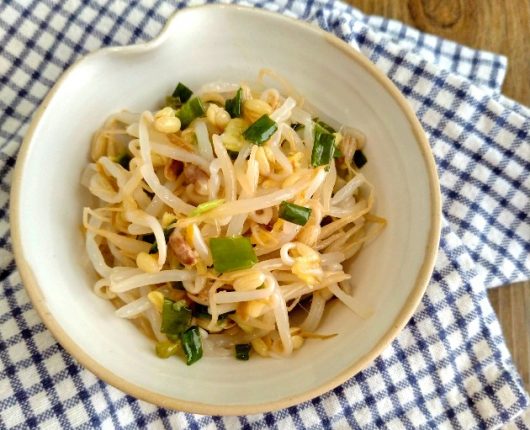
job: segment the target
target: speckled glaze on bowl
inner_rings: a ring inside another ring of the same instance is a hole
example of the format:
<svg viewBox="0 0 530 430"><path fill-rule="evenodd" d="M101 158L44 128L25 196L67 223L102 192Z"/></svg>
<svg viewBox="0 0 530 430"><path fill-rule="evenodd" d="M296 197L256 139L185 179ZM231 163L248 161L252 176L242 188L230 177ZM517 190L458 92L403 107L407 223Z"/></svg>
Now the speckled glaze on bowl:
<svg viewBox="0 0 530 430"><path fill-rule="evenodd" d="M410 107L392 83L360 54L335 37L311 25L257 9L220 5L186 9L173 16L159 37L146 44L121 48L108 48L89 55L70 68L56 84L33 119L18 158L11 199L12 234L18 267L32 302L49 329L66 350L96 375L127 393L160 406L204 414L245 414L279 409L313 398L339 385L370 364L403 328L421 299L432 271L439 239L440 223L440 195L435 167L426 138ZM356 295L377 310L371 318L362 321L339 303L330 304L320 331L339 335L326 341L312 340L287 360L253 358L245 363L229 358L206 358L190 367L178 360L159 360L153 352L153 346L130 322L114 317L112 305L94 295L91 288L96 276L88 264L80 228L82 208L89 198L78 182L88 160L90 136L110 113L126 108L133 111L154 109L179 79L194 88L213 80L253 80L261 67L270 67L288 78L311 103L337 121L360 128L368 135L367 155L369 162L363 170L377 190L377 211L390 222L382 235L362 252L349 269L357 286Z"/></svg>

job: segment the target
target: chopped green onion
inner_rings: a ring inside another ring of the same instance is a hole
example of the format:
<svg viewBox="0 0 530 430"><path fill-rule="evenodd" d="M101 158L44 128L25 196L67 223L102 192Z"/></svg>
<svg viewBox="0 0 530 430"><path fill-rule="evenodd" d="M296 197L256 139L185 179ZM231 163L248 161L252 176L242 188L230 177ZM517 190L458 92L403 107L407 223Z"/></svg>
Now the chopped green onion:
<svg viewBox="0 0 530 430"><path fill-rule="evenodd" d="M232 118L241 117L242 111L242 88L239 88L236 93L235 97L226 101L225 104L225 110L229 113Z"/></svg>
<svg viewBox="0 0 530 430"><path fill-rule="evenodd" d="M187 365L191 365L197 361L201 358L203 354L202 343L200 334L198 326L192 326L180 335L181 345L183 351L185 355Z"/></svg>
<svg viewBox="0 0 530 430"><path fill-rule="evenodd" d="M313 127L314 140L315 142L322 138L320 137L327 134L332 135L334 134L330 132L325 128L323 127L317 122L314 122L313 124L314 128Z"/></svg>
<svg viewBox="0 0 530 430"><path fill-rule="evenodd" d="M162 342L157 342L155 347L156 355L160 358L164 358L164 359L176 354L177 353L179 348L179 344L177 343L172 342L168 341L160 341Z"/></svg>
<svg viewBox="0 0 530 430"><path fill-rule="evenodd" d="M251 345L249 344L236 344L235 347L235 356L238 360L242 360L245 361L249 360L249 355L251 347Z"/></svg>
<svg viewBox="0 0 530 430"><path fill-rule="evenodd" d="M317 124L329 133L331 134L336 133L336 130L331 126L325 122L319 119L320 118L315 118L314 121Z"/></svg>
<svg viewBox="0 0 530 430"><path fill-rule="evenodd" d="M177 98L179 99L181 103L185 103L189 100L193 93L189 88L180 82L179 82L176 87L172 94L172 97Z"/></svg>
<svg viewBox="0 0 530 430"><path fill-rule="evenodd" d="M200 215L216 208L224 203L226 201L223 199L215 199L217 200L213 200L199 204L189 215L192 217L195 216Z"/></svg>
<svg viewBox="0 0 530 430"><path fill-rule="evenodd" d="M275 133L278 128L276 122L271 119L266 113L256 121L243 132L243 137L248 141L255 144L260 145L266 141Z"/></svg>
<svg viewBox="0 0 530 430"><path fill-rule="evenodd" d="M190 326L192 314L191 309L186 306L186 301L182 300L175 302L169 299L165 298L163 304L162 317L161 332L166 334L170 338L181 334Z"/></svg>
<svg viewBox="0 0 530 430"><path fill-rule="evenodd" d="M356 167L360 169L361 168L367 163L367 159L363 152L359 149L355 151L353 157L353 161Z"/></svg>
<svg viewBox="0 0 530 430"><path fill-rule="evenodd" d="M205 109L203 104L199 97L193 97L184 104L182 106L178 112L177 110L176 116L180 119L183 128L187 127L193 120L204 115L205 113Z"/></svg>
<svg viewBox="0 0 530 430"><path fill-rule="evenodd" d="M302 226L306 224L310 217L312 211L311 208L308 208L291 203L284 201L280 204L278 216L280 218L298 225Z"/></svg>
<svg viewBox="0 0 530 430"><path fill-rule="evenodd" d="M235 236L233 237L227 237L211 238L209 244L212 255L214 267L216 271L222 273L242 269L246 269L252 267L257 261L257 257L249 239L241 236Z"/></svg>
<svg viewBox="0 0 530 430"><path fill-rule="evenodd" d="M129 164L132 159L132 157L130 153L129 152L125 152L123 153L117 157L115 161L119 164L126 169L129 169Z"/></svg>
<svg viewBox="0 0 530 430"><path fill-rule="evenodd" d="M327 132L327 131L317 124L315 124L314 131L314 143L312 152L311 157L311 165L315 167L329 164L331 160L336 149L335 144L335 136Z"/></svg>

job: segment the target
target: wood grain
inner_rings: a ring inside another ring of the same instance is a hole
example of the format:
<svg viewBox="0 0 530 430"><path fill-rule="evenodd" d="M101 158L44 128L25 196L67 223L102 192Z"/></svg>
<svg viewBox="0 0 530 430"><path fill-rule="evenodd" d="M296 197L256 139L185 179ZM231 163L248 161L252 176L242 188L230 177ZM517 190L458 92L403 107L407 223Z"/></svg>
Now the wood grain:
<svg viewBox="0 0 530 430"><path fill-rule="evenodd" d="M420 30L453 40L468 46L500 53L508 57L508 71L503 89L505 95L530 107L530 0L376 0L348 0L347 2L368 14L375 14L402 21ZM491 289L488 295L499 318L508 347L528 391L530 391L530 282ZM526 413L530 424L530 408Z"/></svg>
<svg viewBox="0 0 530 430"><path fill-rule="evenodd" d="M471 47L497 52L509 57L509 68L503 90L503 94L528 106L530 105L530 0L389 0L348 0L347 2L366 13L380 15L402 21L420 30L453 40Z"/></svg>
<svg viewBox="0 0 530 430"><path fill-rule="evenodd" d="M500 321L506 341L508 347L512 354L513 360L516 365L528 391L530 391L530 282L515 284L493 289L489 291L489 297Z"/></svg>

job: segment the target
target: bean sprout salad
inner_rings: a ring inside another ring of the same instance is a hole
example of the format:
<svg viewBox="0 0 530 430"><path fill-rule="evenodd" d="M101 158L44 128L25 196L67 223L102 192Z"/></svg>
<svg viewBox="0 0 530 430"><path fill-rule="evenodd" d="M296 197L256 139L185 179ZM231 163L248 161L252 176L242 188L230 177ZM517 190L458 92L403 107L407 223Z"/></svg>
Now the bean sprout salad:
<svg viewBox="0 0 530 430"><path fill-rule="evenodd" d="M361 131L320 117L291 85L272 71L263 69L254 83L210 82L194 92L180 82L159 110L136 113L124 111L111 115L93 137L90 161L81 180L95 198L94 205L83 209L83 223L88 257L99 277L93 288L96 294L114 303L117 317L132 319L155 343L156 354L163 359L175 355L192 364L204 356L233 356L244 361L254 354L266 357L286 357L310 339L324 339L335 334L318 332L327 303L334 297L363 319L373 311L357 299L344 265L381 231L387 221L373 213L374 189L361 171L367 159L363 151L366 139ZM264 85L270 79L276 86Z"/></svg>

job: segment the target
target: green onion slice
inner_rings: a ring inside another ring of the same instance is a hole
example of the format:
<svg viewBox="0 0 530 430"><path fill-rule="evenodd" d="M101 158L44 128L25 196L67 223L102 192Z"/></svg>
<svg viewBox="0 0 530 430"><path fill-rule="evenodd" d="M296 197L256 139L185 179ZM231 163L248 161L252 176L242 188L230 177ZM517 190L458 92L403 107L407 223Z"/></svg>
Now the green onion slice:
<svg viewBox="0 0 530 430"><path fill-rule="evenodd" d="M203 354L202 343L200 334L198 326L192 326L180 335L181 345L183 351L186 358L187 365L191 365L197 361L201 358Z"/></svg>
<svg viewBox="0 0 530 430"><path fill-rule="evenodd" d="M331 134L336 133L336 130L331 126L325 122L319 119L320 118L315 118L314 121L317 124L321 127L326 131Z"/></svg>
<svg viewBox="0 0 530 430"><path fill-rule="evenodd" d="M199 204L195 209L191 211L190 215L191 217L200 215L207 212L212 210L223 204L226 201L223 199L215 199L217 200L213 200Z"/></svg>
<svg viewBox="0 0 530 430"><path fill-rule="evenodd" d="M192 315L191 309L187 307L186 302L182 300L175 302L169 299L165 298L163 304L162 317L161 332L173 337L181 334L190 326Z"/></svg>
<svg viewBox="0 0 530 430"><path fill-rule="evenodd" d="M315 123L314 128L314 143L312 152L311 157L311 165L315 167L329 164L333 157L334 153L336 149L335 144L335 136L331 134L317 123Z"/></svg>
<svg viewBox="0 0 530 430"><path fill-rule="evenodd" d="M179 349L179 345L180 344L169 341L160 341L162 342L157 342L155 347L156 355L160 358L167 358L177 353Z"/></svg>
<svg viewBox="0 0 530 430"><path fill-rule="evenodd" d="M185 103L189 100L193 93L188 87L180 82L179 82L176 87L172 94L172 97L177 98L179 99L181 103Z"/></svg>
<svg viewBox="0 0 530 430"><path fill-rule="evenodd" d="M221 273L250 268L257 263L257 257L249 239L241 236L228 237L211 238L209 244L212 255L215 270Z"/></svg>
<svg viewBox="0 0 530 430"><path fill-rule="evenodd" d="M246 129L243 133L243 137L248 141L255 144L260 145L266 141L277 131L278 127L275 121L273 121L266 113Z"/></svg>
<svg viewBox="0 0 530 430"><path fill-rule="evenodd" d="M242 111L242 88L239 88L236 93L235 97L226 101L225 104L225 110L229 113L232 118L241 117Z"/></svg>
<svg viewBox="0 0 530 430"><path fill-rule="evenodd" d="M251 345L249 344L236 344L235 347L235 356L238 360L242 360L245 361L249 360L249 355L251 347Z"/></svg>
<svg viewBox="0 0 530 430"><path fill-rule="evenodd" d="M311 208L308 208L291 203L284 201L280 204L278 217L280 218L298 225L302 226L306 224L310 217L312 211Z"/></svg>
<svg viewBox="0 0 530 430"><path fill-rule="evenodd" d="M197 97L193 97L184 104L182 106L179 111L177 111L176 115L181 121L182 128L186 127L195 119L199 117L204 116L205 112L204 106L201 100Z"/></svg>

